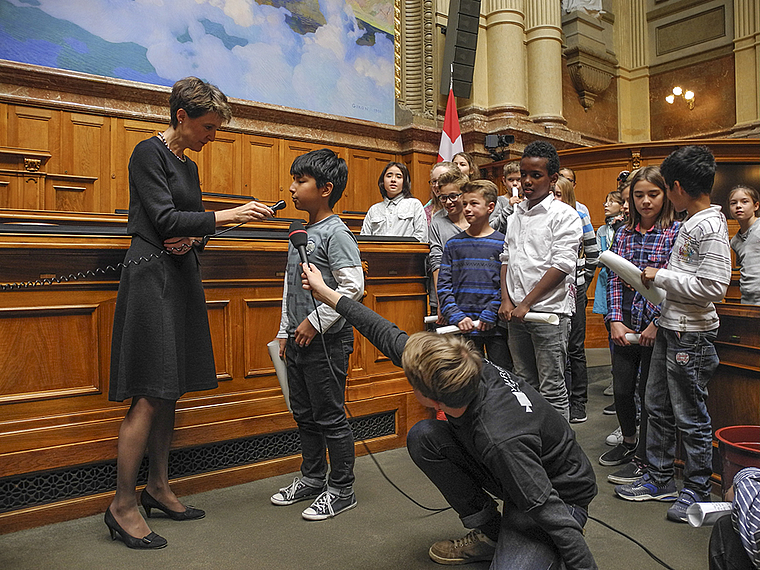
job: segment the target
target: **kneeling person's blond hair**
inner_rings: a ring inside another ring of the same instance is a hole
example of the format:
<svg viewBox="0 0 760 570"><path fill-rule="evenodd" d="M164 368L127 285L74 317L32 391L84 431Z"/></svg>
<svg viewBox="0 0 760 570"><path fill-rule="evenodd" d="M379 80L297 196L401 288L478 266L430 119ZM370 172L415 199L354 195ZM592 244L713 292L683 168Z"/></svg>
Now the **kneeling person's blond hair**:
<svg viewBox="0 0 760 570"><path fill-rule="evenodd" d="M452 408L464 407L471 402L477 393L482 367L482 357L471 342L459 336L451 335L441 335L429 332L419 332L410 336L405 346L402 357L402 365L411 385L424 396Z"/></svg>

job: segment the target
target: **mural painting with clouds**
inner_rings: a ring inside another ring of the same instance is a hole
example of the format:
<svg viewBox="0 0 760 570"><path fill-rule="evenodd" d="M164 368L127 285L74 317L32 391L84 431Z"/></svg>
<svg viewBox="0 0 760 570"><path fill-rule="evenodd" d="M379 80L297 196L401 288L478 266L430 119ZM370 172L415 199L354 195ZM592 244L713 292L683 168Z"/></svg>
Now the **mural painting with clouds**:
<svg viewBox="0 0 760 570"><path fill-rule="evenodd" d="M394 120L393 0L0 0L0 59L167 86L191 74L217 85L231 97L392 124Z"/></svg>

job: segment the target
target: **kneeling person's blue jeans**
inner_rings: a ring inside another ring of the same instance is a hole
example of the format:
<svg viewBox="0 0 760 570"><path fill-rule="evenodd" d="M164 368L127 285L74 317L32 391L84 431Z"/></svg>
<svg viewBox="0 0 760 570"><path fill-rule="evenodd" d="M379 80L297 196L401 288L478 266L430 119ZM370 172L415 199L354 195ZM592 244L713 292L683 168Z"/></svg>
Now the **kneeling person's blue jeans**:
<svg viewBox="0 0 760 570"><path fill-rule="evenodd" d="M446 500L458 514L464 526L468 528L480 528L494 518L502 516L495 556L491 565L491 570L557 570L564 568L561 557L547 533L537 526L531 517L515 508L508 500L504 502L503 515L499 514L496 503L491 495L501 498L506 497L498 481L470 454L456 437L448 422L436 420L422 420L412 427L407 436L407 448L413 460L440 491ZM582 528L586 524L587 512L581 507L567 505L568 509Z"/></svg>

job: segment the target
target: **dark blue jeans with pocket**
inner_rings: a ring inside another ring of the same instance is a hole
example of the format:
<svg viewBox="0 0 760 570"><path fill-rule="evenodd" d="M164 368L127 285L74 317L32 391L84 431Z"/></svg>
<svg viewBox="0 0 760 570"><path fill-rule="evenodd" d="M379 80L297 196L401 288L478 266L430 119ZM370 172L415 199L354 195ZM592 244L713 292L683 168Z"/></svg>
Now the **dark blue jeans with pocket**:
<svg viewBox="0 0 760 570"><path fill-rule="evenodd" d="M298 346L292 337L287 338L286 357L291 408L298 427L302 451L301 471L305 482L313 486L322 486L327 478L328 464L326 453L329 449L331 469L327 482L329 487L340 490L340 495L350 495L353 491L355 454L353 434L344 411L346 379L349 357L353 350L353 328L346 324L339 332L324 335L329 361L320 335L315 336L309 346Z"/></svg>

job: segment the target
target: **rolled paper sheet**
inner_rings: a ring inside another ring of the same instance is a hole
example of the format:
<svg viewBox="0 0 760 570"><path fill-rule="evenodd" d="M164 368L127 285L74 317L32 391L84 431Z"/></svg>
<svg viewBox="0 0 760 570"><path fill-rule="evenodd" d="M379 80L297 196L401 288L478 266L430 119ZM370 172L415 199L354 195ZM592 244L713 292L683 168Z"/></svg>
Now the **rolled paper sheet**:
<svg viewBox="0 0 760 570"><path fill-rule="evenodd" d="M556 325L560 324L558 315L550 313L546 313L528 312L523 319L528 322L534 322L551 324ZM448 326L440 327L435 331L440 334L446 334L460 332L458 325L450 325ZM473 323L476 328L480 321L476 319Z"/></svg>
<svg viewBox="0 0 760 570"><path fill-rule="evenodd" d="M549 324L558 325L559 323L559 319L558 315L551 313L546 313L528 312L524 317L524 321L529 322L545 323Z"/></svg>
<svg viewBox="0 0 760 570"><path fill-rule="evenodd" d="M688 521L692 527L697 527L715 524L719 518L732 512L732 503L728 502L698 502L690 505L687 509L686 513Z"/></svg>
<svg viewBox="0 0 760 570"><path fill-rule="evenodd" d="M431 315L429 316L425 316L423 320L424 322L424 324L428 324L435 323L437 319L437 315Z"/></svg>
<svg viewBox="0 0 760 570"><path fill-rule="evenodd" d="M640 334L638 333L626 333L625 336L626 340L631 344L639 344Z"/></svg>
<svg viewBox="0 0 760 570"><path fill-rule="evenodd" d="M457 325L450 325L437 328L436 331L439 334L444 334L457 333L462 332ZM478 319L473 322L474 328L478 326L480 322Z"/></svg>
<svg viewBox="0 0 760 570"><path fill-rule="evenodd" d="M289 391L287 377L287 369L285 361L279 355L279 339L275 339L267 344L267 348L275 370L288 409L292 414L292 411L289 400Z"/></svg>
<svg viewBox="0 0 760 570"><path fill-rule="evenodd" d="M641 281L641 277L642 271L637 268L634 264L620 256L608 250L600 253L599 260L649 301L657 305L661 304L665 297L665 291L655 285L650 283L649 288L645 287Z"/></svg>

